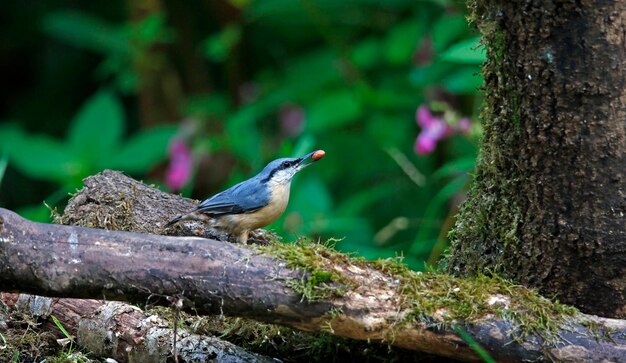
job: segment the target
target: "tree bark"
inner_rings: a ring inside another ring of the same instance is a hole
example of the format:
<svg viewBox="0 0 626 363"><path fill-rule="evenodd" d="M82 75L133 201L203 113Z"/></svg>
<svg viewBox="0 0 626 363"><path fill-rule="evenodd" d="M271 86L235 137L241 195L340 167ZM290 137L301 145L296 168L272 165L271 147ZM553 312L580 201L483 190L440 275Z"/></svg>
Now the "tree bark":
<svg viewBox="0 0 626 363"><path fill-rule="evenodd" d="M605 316L626 317L626 119L626 1L519 1L475 0L470 2L472 17L484 36L488 57L483 69L486 93L483 113L484 135L474 183L452 235L452 252L447 262L451 273L464 276L485 272L494 272L540 290L544 295L553 296L586 312Z"/></svg>
<svg viewBox="0 0 626 363"><path fill-rule="evenodd" d="M60 332L49 316L54 315L82 348L99 357L110 357L121 363L130 362L165 362L174 355L174 333L172 328L168 327L168 322L155 316L147 316L137 307L119 302L109 302L87 299L51 298L22 294L1 294L0 298L10 309L26 312L32 317L43 321L49 330ZM176 353L183 362L193 362L226 361L234 363L255 362L271 363L276 361L270 358L251 353L235 345L218 338L191 334L184 330L177 330ZM66 337L58 334L59 339Z"/></svg>

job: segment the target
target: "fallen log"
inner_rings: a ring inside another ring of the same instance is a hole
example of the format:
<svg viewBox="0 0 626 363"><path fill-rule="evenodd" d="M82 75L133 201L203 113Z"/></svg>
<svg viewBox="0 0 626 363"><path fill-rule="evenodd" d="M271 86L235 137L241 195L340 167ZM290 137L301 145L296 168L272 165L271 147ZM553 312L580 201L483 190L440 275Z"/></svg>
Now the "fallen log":
<svg viewBox="0 0 626 363"><path fill-rule="evenodd" d="M139 308L120 302L108 302L90 299L50 298L24 294L12 294L2 293L0 299L13 311L27 312L30 316L44 322L49 330L61 332L49 318L53 315L74 338L78 345L97 356L112 358L121 363L128 362L165 362L174 356L174 329L170 328L170 323L154 315L146 315ZM176 351L182 362L191 362L226 361L235 363L260 362L275 362L275 360L251 353L235 345L215 337L209 337L190 333L184 330L177 330Z"/></svg>
<svg viewBox="0 0 626 363"><path fill-rule="evenodd" d="M332 296L316 301L302 301L302 294L296 293L288 282L306 279L302 272L288 267L285 262L233 244L192 237L172 237L35 223L23 219L10 211L0 209L0 289L45 295L84 298L102 297L143 304L147 302L169 304L163 296L181 296L187 300L186 309L209 314L221 313L291 326L308 331L327 329L338 335L365 340L385 340L397 346L470 361L479 360L472 347L456 333L453 326L444 324L447 306L442 306L431 316L408 321L404 318L412 312L403 307L399 278L365 265L337 265L351 279L358 282L341 296ZM626 359L626 322L576 314L557 334L562 338L557 345L548 344L539 336L528 335L522 345L511 338L517 328L514 324L496 316L486 316L472 323L456 322L454 326L460 327L499 361L554 359L565 361L598 360L620 361ZM512 305L516 296L494 296L492 304ZM449 284L450 277L442 277L441 284ZM596 336L588 329L592 324L596 332ZM458 286L465 286L459 278Z"/></svg>
<svg viewBox="0 0 626 363"><path fill-rule="evenodd" d="M6 210L0 210L0 289L28 292L53 296L118 299L135 303L167 303L165 296L180 296L186 299L185 309L208 314L221 313L285 325L308 331L325 330L337 335L363 340L382 341L401 347L469 361L481 359L476 353L482 346L496 361L545 360L574 361L626 361L626 322L584 315L539 297L531 291L494 278L460 279L444 275L411 273L392 261L367 262L342 255L318 245L274 245L252 248L202 238L165 236L31 223ZM86 179L87 187L72 200L60 222L129 230L136 228L145 232L160 232L160 226L186 208L184 198L167 195L113 171ZM210 229L190 223L172 233L205 235ZM167 208L158 207L167 201Z"/></svg>

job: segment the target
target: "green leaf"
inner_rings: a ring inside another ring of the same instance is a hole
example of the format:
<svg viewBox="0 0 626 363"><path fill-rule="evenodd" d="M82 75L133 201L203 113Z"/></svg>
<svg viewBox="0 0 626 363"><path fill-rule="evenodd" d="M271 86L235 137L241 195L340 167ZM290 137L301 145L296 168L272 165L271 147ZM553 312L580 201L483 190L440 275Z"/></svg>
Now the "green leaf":
<svg viewBox="0 0 626 363"><path fill-rule="evenodd" d="M440 60L466 64L482 64L486 59L485 47L480 44L481 37L475 37L473 38L464 40L452 45L440 55Z"/></svg>
<svg viewBox="0 0 626 363"><path fill-rule="evenodd" d="M298 141L295 146L294 146L290 156L293 157L300 157L313 150L316 146L316 138L309 134L304 134L299 137Z"/></svg>
<svg viewBox="0 0 626 363"><path fill-rule="evenodd" d="M279 226L292 233L303 235L320 232L327 227L327 223L335 221L335 218L331 216L333 202L327 186L318 176L306 175L298 176L294 183L297 183L297 188L292 188L290 200L286 213L276 222L272 225L279 227Z"/></svg>
<svg viewBox="0 0 626 363"><path fill-rule="evenodd" d="M312 132L322 132L352 123L357 121L363 112L363 108L359 98L352 92L348 90L338 90L331 93L321 96L311 105L307 108L306 117L306 130Z"/></svg>
<svg viewBox="0 0 626 363"><path fill-rule="evenodd" d="M25 136L24 131L15 123L7 123L0 126L0 152L7 153L12 149L14 144L20 142Z"/></svg>
<svg viewBox="0 0 626 363"><path fill-rule="evenodd" d="M386 45L385 54L387 61L391 64L408 64L411 60L412 55L425 31L425 22L418 19L412 19L411 21L396 25L391 29L385 44Z"/></svg>
<svg viewBox="0 0 626 363"><path fill-rule="evenodd" d="M455 71L458 67L456 64L448 62L442 62L436 61L429 65L424 67L415 68L410 72L409 79L412 85L419 88L440 84L442 79L449 75L450 73Z"/></svg>
<svg viewBox="0 0 626 363"><path fill-rule="evenodd" d="M353 49L351 56L352 62L359 68L365 70L373 67L378 64L381 57L382 46L382 42L377 39L372 37L358 43Z"/></svg>
<svg viewBox="0 0 626 363"><path fill-rule="evenodd" d="M232 24L225 27L223 30L207 39L203 46L203 52L208 59L218 62L224 61L230 52L239 41L240 41L242 32L240 26Z"/></svg>
<svg viewBox="0 0 626 363"><path fill-rule="evenodd" d="M67 338L72 341L73 341L73 337L69 333L55 315L51 315L51 317L54 323L65 336Z"/></svg>
<svg viewBox="0 0 626 363"><path fill-rule="evenodd" d="M338 216L352 216L362 214L365 209L371 206L373 207L377 201L385 200L388 197L396 193L394 182L386 182L379 185L374 185L361 191L356 191L350 194L350 196L342 199L340 203L335 209L335 214Z"/></svg>
<svg viewBox="0 0 626 363"><path fill-rule="evenodd" d="M118 53L130 54L130 45L120 28L106 23L100 19L78 11L72 10L64 10L51 13L45 16L42 26L43 30L47 34L77 47L94 51L105 54Z"/></svg>
<svg viewBox="0 0 626 363"><path fill-rule="evenodd" d="M456 14L454 15L441 17L434 25L432 30L433 40L433 44L436 52L438 53L442 51L455 41L465 36L469 32L469 27L465 17L461 14Z"/></svg>
<svg viewBox="0 0 626 363"><path fill-rule="evenodd" d="M449 161L443 165L434 172L431 177L434 179L439 179L463 173L466 173L474 169L476 162L476 158L473 156L456 159Z"/></svg>
<svg viewBox="0 0 626 363"><path fill-rule="evenodd" d="M452 324L453 328L462 339L480 356L485 363L497 363L480 344L466 331L458 325Z"/></svg>
<svg viewBox="0 0 626 363"><path fill-rule="evenodd" d="M121 170L130 173L141 173L147 171L158 162L162 160L166 157L169 140L176 134L176 127L159 127L143 131L135 135L122 146L119 151L110 158L106 167Z"/></svg>
<svg viewBox="0 0 626 363"><path fill-rule="evenodd" d="M444 78L442 82L446 90L455 94L475 94L479 92L480 88L483 84L483 79L480 73L479 67L475 67L465 66L453 72Z"/></svg>
<svg viewBox="0 0 626 363"><path fill-rule="evenodd" d="M37 222L48 223L52 222L52 219L50 210L45 204L42 203L19 208L16 212L21 216L26 219Z"/></svg>
<svg viewBox="0 0 626 363"><path fill-rule="evenodd" d="M332 208L333 202L327 186L319 177L309 175L303 176L297 180L299 188L292 190L293 204L289 210L298 210L307 219L306 217L313 218L315 214L324 214L329 212Z"/></svg>
<svg viewBox="0 0 626 363"><path fill-rule="evenodd" d="M359 43L354 47L350 56L354 65L361 69L368 69L373 67L379 63L382 46L381 42L377 39L372 37L364 40Z"/></svg>
<svg viewBox="0 0 626 363"><path fill-rule="evenodd" d="M203 118L224 118L229 109L229 98L224 93L212 92L213 93L187 97L185 105L183 106L185 114L194 115Z"/></svg>
<svg viewBox="0 0 626 363"><path fill-rule="evenodd" d="M98 167L105 163L107 159L116 149L124 131L124 116L121 103L111 92L104 90L99 92L88 100L74 118L70 127L68 138L68 142L71 150L79 155L88 163L96 163Z"/></svg>
<svg viewBox="0 0 626 363"><path fill-rule="evenodd" d="M34 178L63 182L67 182L76 178L83 173L84 165L75 159L72 153L67 150L62 143L48 137L42 136L29 136L25 135L18 140L11 143L11 148L7 150L11 164L27 175Z"/></svg>
<svg viewBox="0 0 626 363"><path fill-rule="evenodd" d="M261 165L261 136L256 121L262 112L258 107L254 107L254 104L239 110L226 120L225 130L231 147L234 153L251 164L254 169L258 169Z"/></svg>
<svg viewBox="0 0 626 363"><path fill-rule="evenodd" d="M326 48L322 48L314 51L308 52L302 56L291 59L280 85L280 90L287 96L292 99L301 99L307 96L317 100L319 94L325 90L326 86L334 82L340 81L342 76L340 69L337 55L333 50Z"/></svg>
<svg viewBox="0 0 626 363"><path fill-rule="evenodd" d="M0 127L0 152L4 153L8 158L11 165L27 175L34 178L48 180L63 182L69 182L75 180L84 166L66 149L65 145L50 137L39 135L28 135L18 126L14 124L7 124Z"/></svg>
<svg viewBox="0 0 626 363"><path fill-rule="evenodd" d="M147 46L159 42L166 43L171 42L175 39L175 35L172 29L167 27L165 15L161 13L154 13L147 16L140 22L132 24L131 29L133 39L143 46Z"/></svg>
<svg viewBox="0 0 626 363"><path fill-rule="evenodd" d="M405 142L406 136L415 132L415 123L407 120L406 113L392 113L374 112L367 118L366 128L367 134L381 149L401 145ZM393 124L393 128L389 126Z"/></svg>

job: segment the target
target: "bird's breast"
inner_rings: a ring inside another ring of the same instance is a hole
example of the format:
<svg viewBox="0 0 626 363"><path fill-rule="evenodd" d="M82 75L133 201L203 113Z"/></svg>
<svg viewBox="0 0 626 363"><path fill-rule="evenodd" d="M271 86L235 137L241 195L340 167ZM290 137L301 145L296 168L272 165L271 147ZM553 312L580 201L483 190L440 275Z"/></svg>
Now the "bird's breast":
<svg viewBox="0 0 626 363"><path fill-rule="evenodd" d="M272 217L274 219L272 221L280 217L285 210L287 206L289 200L290 192L290 183L281 183L279 184L271 185L270 188L271 198L270 196L270 201L267 206L262 209L267 209L268 216Z"/></svg>

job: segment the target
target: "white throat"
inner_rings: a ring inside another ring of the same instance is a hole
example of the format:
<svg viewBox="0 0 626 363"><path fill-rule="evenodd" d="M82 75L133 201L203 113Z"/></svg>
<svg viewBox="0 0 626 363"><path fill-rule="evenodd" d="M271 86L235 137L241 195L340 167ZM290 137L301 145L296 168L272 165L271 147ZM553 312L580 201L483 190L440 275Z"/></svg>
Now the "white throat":
<svg viewBox="0 0 626 363"><path fill-rule="evenodd" d="M275 173L269 181L271 183L275 185L289 185L294 176L296 171L294 169L288 168L290 169L284 169L279 171Z"/></svg>

